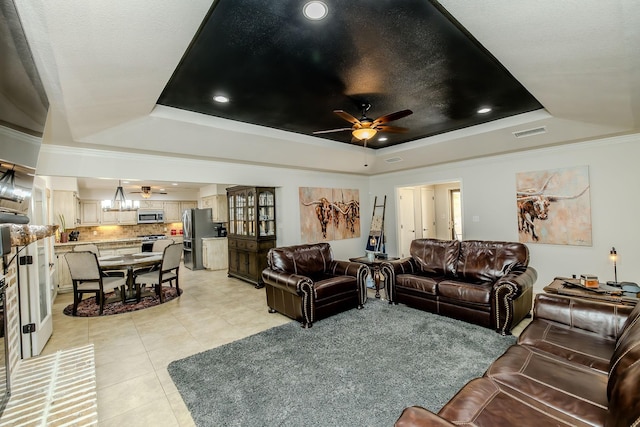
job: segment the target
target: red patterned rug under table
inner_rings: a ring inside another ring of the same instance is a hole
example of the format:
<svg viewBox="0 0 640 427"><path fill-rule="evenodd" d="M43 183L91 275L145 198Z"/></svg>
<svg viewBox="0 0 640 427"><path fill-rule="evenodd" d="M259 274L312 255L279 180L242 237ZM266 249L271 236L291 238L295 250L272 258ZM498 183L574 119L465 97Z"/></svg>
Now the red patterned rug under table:
<svg viewBox="0 0 640 427"><path fill-rule="evenodd" d="M103 316L125 313L139 310L160 305L160 300L158 296L152 295L142 297L139 303L123 303L119 300L105 303L102 315ZM99 307L94 296L81 300L78 306L76 317L99 317ZM162 287L163 298L165 303L174 299L179 296L175 288L167 286ZM63 309L64 315L72 316L73 303ZM114 292L110 292L106 294L106 301L114 298ZM184 291L180 289L180 295Z"/></svg>

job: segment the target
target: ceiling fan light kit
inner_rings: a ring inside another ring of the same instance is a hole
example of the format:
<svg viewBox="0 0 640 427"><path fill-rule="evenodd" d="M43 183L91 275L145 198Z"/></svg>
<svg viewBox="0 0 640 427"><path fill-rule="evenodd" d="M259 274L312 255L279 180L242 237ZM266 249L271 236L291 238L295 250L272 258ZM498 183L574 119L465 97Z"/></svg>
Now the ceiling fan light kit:
<svg viewBox="0 0 640 427"><path fill-rule="evenodd" d="M319 134L337 132L348 130L352 132L353 139L352 142L361 141L366 141L372 138L379 132L402 133L407 131L407 128L387 125L385 123L400 119L414 113L408 109L399 111L382 116L374 120L367 117L366 113L371 107L371 103L363 103L361 106L362 112L362 116L359 120L344 110L333 110L334 113L352 124L352 128L343 128L319 131L314 132L314 134Z"/></svg>

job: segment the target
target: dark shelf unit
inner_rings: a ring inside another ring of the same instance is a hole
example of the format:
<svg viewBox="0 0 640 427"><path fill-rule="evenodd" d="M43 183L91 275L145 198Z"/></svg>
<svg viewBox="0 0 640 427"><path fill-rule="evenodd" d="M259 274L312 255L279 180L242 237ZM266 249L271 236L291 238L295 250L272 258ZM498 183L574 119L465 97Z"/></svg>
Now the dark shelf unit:
<svg viewBox="0 0 640 427"><path fill-rule="evenodd" d="M228 243L229 257L229 268L228 275L253 284L258 288L264 287L261 277L262 270L267 267L267 251L276 246L276 221L275 188L270 187L237 186L228 188L227 192L229 216Z"/></svg>

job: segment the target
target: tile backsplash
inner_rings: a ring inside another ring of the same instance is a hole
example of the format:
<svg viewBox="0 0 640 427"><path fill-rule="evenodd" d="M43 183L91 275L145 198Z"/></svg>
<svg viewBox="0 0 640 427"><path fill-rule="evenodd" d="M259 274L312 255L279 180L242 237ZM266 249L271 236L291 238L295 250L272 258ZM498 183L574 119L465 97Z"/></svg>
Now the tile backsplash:
<svg viewBox="0 0 640 427"><path fill-rule="evenodd" d="M175 230L175 235L179 236L182 229L182 223L165 223L163 224L149 224L127 225L90 226L82 227L77 227L75 230L80 232L78 237L78 241L88 241L133 238L143 235L162 234L169 236L173 235L171 230Z"/></svg>

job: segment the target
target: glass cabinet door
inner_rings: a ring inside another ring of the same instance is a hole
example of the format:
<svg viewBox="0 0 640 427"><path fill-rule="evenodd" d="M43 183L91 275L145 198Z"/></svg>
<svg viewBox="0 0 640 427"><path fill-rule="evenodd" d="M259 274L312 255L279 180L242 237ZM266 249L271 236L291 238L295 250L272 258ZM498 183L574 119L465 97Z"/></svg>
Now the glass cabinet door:
<svg viewBox="0 0 640 427"><path fill-rule="evenodd" d="M274 195L271 191L265 190L261 190L258 199L259 230L260 236L271 236L275 235L275 212Z"/></svg>
<svg viewBox="0 0 640 427"><path fill-rule="evenodd" d="M246 193L238 193L236 196L236 234L241 235L247 235L246 214Z"/></svg>
<svg viewBox="0 0 640 427"><path fill-rule="evenodd" d="M251 236L255 236L256 232L255 227L256 227L255 208L256 210L255 201L255 195L253 190L249 190L247 194L247 235Z"/></svg>

